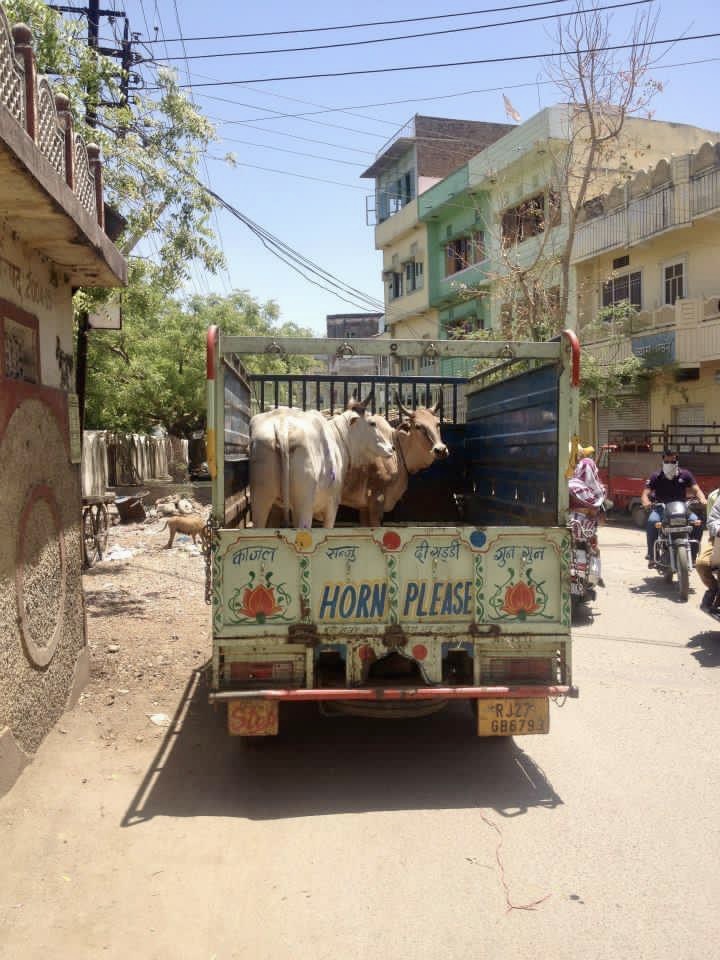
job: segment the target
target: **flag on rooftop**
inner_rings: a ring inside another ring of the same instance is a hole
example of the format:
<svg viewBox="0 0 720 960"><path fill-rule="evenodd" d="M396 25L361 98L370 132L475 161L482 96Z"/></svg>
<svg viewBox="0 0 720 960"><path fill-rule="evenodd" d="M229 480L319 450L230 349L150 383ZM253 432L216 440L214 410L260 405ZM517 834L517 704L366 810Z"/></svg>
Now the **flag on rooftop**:
<svg viewBox="0 0 720 960"><path fill-rule="evenodd" d="M521 116L509 99L504 93L503 98L506 116L516 122L521 122Z"/></svg>

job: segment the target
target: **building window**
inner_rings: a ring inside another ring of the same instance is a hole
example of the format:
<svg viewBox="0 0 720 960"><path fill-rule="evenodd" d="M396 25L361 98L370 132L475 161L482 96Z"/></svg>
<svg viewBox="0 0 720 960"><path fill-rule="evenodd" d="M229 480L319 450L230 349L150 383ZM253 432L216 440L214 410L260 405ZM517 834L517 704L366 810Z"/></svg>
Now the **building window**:
<svg viewBox="0 0 720 960"><path fill-rule="evenodd" d="M602 285L602 307L609 307L614 306L622 302L628 302L638 310L642 309L642 295L641 272L637 271L612 278Z"/></svg>
<svg viewBox="0 0 720 960"><path fill-rule="evenodd" d="M404 263L405 283L405 289L407 293L423 288L423 263L414 260L410 260Z"/></svg>
<svg viewBox="0 0 720 960"><path fill-rule="evenodd" d="M484 243L484 234L480 231L475 231L467 235L456 238L447 243L445 249L445 277L450 276L480 262L485 258Z"/></svg>
<svg viewBox="0 0 720 960"><path fill-rule="evenodd" d="M550 190L547 194L540 193L524 201L520 204L503 212L502 217L502 233L503 243L507 246L521 243L525 240L544 232L547 226L553 227L560 223L561 215L559 194Z"/></svg>
<svg viewBox="0 0 720 960"><path fill-rule="evenodd" d="M683 299L685 295L684 272L684 263L680 262L664 267L664 304L673 306L678 299Z"/></svg>
<svg viewBox="0 0 720 960"><path fill-rule="evenodd" d="M403 375L414 375L415 371L415 362L414 358L400 358L400 373Z"/></svg>
<svg viewBox="0 0 720 960"><path fill-rule="evenodd" d="M387 283L388 301L391 301L403 296L403 273L394 271L386 271L384 275Z"/></svg>

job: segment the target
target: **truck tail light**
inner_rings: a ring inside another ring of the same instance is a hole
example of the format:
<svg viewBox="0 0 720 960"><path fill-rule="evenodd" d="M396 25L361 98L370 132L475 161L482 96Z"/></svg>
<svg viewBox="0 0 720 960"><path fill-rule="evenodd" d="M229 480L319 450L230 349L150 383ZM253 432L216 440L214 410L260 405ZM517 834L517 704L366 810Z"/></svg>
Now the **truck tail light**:
<svg viewBox="0 0 720 960"><path fill-rule="evenodd" d="M292 661L266 662L240 662L236 661L230 663L230 680L241 683L255 683L259 682L280 683L290 683L296 679L294 665Z"/></svg>

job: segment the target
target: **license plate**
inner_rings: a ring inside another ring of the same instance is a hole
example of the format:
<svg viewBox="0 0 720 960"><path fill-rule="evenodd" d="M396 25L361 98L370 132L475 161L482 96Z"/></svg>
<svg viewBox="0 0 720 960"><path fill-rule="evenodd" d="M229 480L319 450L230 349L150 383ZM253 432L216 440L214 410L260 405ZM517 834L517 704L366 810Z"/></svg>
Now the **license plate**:
<svg viewBox="0 0 720 960"><path fill-rule="evenodd" d="M248 736L267 736L278 735L278 706L277 702L260 699L231 700L228 704L228 731L231 735Z"/></svg>
<svg viewBox="0 0 720 960"><path fill-rule="evenodd" d="M478 699L478 736L504 736L538 734L545 734L549 732L549 700L544 698L533 698L490 700Z"/></svg>

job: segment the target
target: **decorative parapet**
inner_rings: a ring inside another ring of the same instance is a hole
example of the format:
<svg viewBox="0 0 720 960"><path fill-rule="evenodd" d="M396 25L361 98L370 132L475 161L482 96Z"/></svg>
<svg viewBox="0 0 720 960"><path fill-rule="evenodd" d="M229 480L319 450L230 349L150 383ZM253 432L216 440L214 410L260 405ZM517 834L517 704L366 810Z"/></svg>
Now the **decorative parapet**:
<svg viewBox="0 0 720 960"><path fill-rule="evenodd" d="M625 248L671 228L690 224L694 219L716 213L720 208L720 143L705 142L697 152L660 160L651 170L639 172L622 184L618 184L606 195L594 198L587 203L579 215L573 257L577 261L615 249Z"/></svg>
<svg viewBox="0 0 720 960"><path fill-rule="evenodd" d="M31 138L38 149L75 194L84 208L96 219L100 227L104 229L102 186L102 174L99 148L92 144L86 145L81 137L74 133L68 98L63 95L54 95L51 85L45 77L38 77L31 30L22 23L11 28L3 9L0 5L0 108L4 107Z"/></svg>

